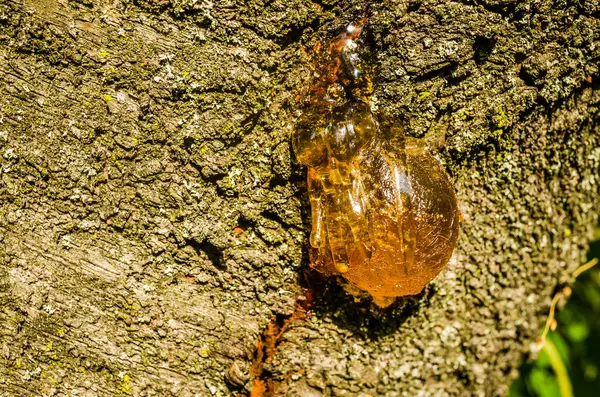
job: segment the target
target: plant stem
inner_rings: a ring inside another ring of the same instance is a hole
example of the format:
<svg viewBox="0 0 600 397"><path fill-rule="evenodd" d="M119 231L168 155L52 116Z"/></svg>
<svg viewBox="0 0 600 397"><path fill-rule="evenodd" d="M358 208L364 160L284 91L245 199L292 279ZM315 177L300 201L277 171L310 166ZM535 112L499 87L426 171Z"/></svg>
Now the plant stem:
<svg viewBox="0 0 600 397"><path fill-rule="evenodd" d="M555 373L560 392L561 397L573 397L573 391L571 382L566 367L557 350L551 339L546 339L543 348L547 354L549 358L550 363Z"/></svg>

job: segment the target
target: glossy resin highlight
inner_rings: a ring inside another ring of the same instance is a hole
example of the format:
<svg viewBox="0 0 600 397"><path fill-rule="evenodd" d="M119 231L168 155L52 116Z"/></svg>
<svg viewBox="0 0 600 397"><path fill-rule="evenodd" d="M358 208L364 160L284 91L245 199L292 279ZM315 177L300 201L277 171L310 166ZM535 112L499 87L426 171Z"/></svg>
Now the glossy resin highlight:
<svg viewBox="0 0 600 397"><path fill-rule="evenodd" d="M298 161L308 167L308 187L312 214L311 247L311 266L326 276L341 275L348 283L345 288L351 293L368 292L378 306L388 306L396 297L418 294L447 264L455 247L459 228L459 213L453 187L441 164L427 153L419 140L405 137L401 129L389 120L377 120L371 111L369 101L372 90L373 65L359 55L357 39L362 29L362 25L352 25L325 49L316 68L318 75L308 94L307 103L293 135L293 144Z"/></svg>

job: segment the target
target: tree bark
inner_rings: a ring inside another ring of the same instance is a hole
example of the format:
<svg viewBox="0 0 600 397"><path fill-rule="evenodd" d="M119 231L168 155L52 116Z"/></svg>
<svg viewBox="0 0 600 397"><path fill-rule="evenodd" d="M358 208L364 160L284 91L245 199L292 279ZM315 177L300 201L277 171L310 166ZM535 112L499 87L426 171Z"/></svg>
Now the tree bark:
<svg viewBox="0 0 600 397"><path fill-rule="evenodd" d="M0 396L57 395L214 396L245 395L262 380L277 396L503 396L542 329L553 292L582 261L599 209L600 128L599 119L600 8L595 0L384 1L365 5L362 1L55 0L1 0L0 9ZM330 37L367 12L380 72L374 99L378 110L404 123L407 135L423 138L440 149L439 156L454 181L464 220L457 250L447 269L418 296L402 300L386 313L347 295L332 279L318 295L309 316L293 320L298 298L306 294L308 207L303 169L294 162L288 139L298 110L297 95L310 79L310 50L318 39ZM284 331L257 373L255 351L271 321Z"/></svg>

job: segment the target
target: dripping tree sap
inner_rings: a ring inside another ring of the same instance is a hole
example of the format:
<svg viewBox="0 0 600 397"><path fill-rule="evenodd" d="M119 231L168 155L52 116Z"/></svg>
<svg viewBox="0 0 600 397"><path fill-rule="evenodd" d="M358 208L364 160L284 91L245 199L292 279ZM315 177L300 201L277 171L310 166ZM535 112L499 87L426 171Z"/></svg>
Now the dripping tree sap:
<svg viewBox="0 0 600 397"><path fill-rule="evenodd" d="M402 128L389 120L378 120L372 112L369 103L373 88L374 64L360 55L358 39L363 27L363 23L350 26L324 49L316 67L317 76L307 95L306 103L293 135L294 152L299 162L308 167L308 187L311 209L310 259L312 267L326 276L343 276L346 290L356 295L364 291L370 294L377 305L383 307L392 303L396 297L418 294L447 264L456 245L460 218L454 189L441 163L426 152L420 140L404 136Z"/></svg>

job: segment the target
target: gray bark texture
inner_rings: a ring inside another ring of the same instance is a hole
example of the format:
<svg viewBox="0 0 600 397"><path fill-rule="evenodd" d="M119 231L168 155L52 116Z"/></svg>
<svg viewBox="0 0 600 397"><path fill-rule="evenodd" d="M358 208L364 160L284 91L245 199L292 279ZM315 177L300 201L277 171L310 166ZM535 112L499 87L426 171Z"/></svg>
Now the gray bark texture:
<svg viewBox="0 0 600 397"><path fill-rule="evenodd" d="M542 329L554 291L582 261L599 209L600 121L600 7L596 0L404 0L372 2L337 0L0 0L0 396L247 396L259 376L274 396L503 396ZM402 300L383 313L364 300L355 301L333 280L325 281L308 316L287 322L308 287L308 206L304 170L294 161L289 137L298 113L298 94L311 80L311 50L318 39L334 37L349 23L363 15L366 7L380 71L373 100L378 110L404 123L407 135L426 139L438 152L455 185L463 218L458 247L449 265L421 295ZM265 329L273 322L286 325L259 373L250 369Z"/></svg>

